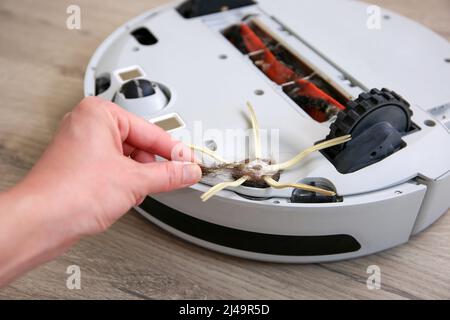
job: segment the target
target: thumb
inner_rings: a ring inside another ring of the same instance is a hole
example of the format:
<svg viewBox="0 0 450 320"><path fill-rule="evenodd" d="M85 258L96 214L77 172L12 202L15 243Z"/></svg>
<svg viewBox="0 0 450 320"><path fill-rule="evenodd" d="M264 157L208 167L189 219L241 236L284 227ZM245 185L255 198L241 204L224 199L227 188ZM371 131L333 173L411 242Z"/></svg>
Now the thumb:
<svg viewBox="0 0 450 320"><path fill-rule="evenodd" d="M167 161L163 161L159 162L156 162L144 164L140 164L143 168L142 172L143 172L145 176L142 180L144 184L143 188L146 194L151 194L170 191L186 187L195 184L201 179L202 173L200 167L196 164L187 162Z"/></svg>

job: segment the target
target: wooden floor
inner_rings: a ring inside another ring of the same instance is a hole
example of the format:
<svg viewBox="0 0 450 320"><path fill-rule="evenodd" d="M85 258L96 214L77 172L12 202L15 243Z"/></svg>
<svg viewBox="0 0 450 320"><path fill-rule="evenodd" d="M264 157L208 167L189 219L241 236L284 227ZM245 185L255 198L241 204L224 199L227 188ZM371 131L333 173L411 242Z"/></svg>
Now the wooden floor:
<svg viewBox="0 0 450 320"><path fill-rule="evenodd" d="M254 262L214 253L179 240L147 222L134 212L130 212L103 235L85 239L60 258L37 269L0 291L0 298L26 299L31 298L95 298L154 299L159 298L226 299L239 298L258 299L273 298L278 299L329 298L346 299L379 298L383 299L450 298L450 213L443 217L424 233L414 238L407 244L382 253L355 260L336 263L308 265L284 265ZM69 0L37 1L27 0L1 0L0 8L0 190L4 190L19 181L36 161L50 140L59 120L82 98L83 74L91 55L103 39L122 23L148 9L166 1L158 0L107 1ZM421 1L417 0L376 0L375 2L417 20L450 40L450 0ZM66 7L77 2L82 10L82 31L66 30ZM66 289L66 268L72 264L80 265L82 274L82 290L71 290ZM374 291L366 289L366 267L376 264L382 270L382 289Z"/></svg>

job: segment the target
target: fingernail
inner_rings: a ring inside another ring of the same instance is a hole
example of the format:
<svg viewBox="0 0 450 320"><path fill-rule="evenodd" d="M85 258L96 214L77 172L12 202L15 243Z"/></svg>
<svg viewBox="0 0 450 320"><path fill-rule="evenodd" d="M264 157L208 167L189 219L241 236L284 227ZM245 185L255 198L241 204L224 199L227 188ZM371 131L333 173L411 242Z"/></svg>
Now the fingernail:
<svg viewBox="0 0 450 320"><path fill-rule="evenodd" d="M189 185L193 184L197 182L201 179L202 173L200 168L198 165L190 163L191 164L185 164L183 168L183 183L187 185Z"/></svg>

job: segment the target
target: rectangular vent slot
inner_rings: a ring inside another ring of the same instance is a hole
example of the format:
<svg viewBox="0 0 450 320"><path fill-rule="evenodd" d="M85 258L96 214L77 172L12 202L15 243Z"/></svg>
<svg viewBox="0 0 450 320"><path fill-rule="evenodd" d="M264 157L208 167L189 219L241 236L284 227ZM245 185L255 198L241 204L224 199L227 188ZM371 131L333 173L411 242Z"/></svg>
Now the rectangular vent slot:
<svg viewBox="0 0 450 320"><path fill-rule="evenodd" d="M143 75L139 69L132 69L122 72L121 72L118 74L120 78L123 82L125 82L129 80L139 78L143 76Z"/></svg>
<svg viewBox="0 0 450 320"><path fill-rule="evenodd" d="M171 114L155 119L151 120L152 123L158 126L164 130L169 132L174 130L177 129L184 127L184 124L180 117L176 114Z"/></svg>

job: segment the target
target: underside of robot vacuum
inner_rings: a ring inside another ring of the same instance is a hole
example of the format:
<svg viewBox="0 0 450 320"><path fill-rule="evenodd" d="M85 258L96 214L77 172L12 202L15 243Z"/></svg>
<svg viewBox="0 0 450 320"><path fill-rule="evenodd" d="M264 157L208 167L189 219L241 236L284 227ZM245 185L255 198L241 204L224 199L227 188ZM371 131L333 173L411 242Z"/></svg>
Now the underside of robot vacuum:
<svg viewBox="0 0 450 320"><path fill-rule="evenodd" d="M407 242L411 236L427 228L449 209L450 175L450 65L448 58L450 43L412 21L388 11L373 11L380 20L374 29L368 23L368 5L358 1L256 0L188 0L175 2L145 13L122 26L103 42L90 61L85 77L85 94L101 96L163 128L195 150L203 171L203 180L192 187L174 192L149 196L137 210L148 219L171 233L204 247L232 255L267 261L306 263L346 259L374 253Z"/></svg>

